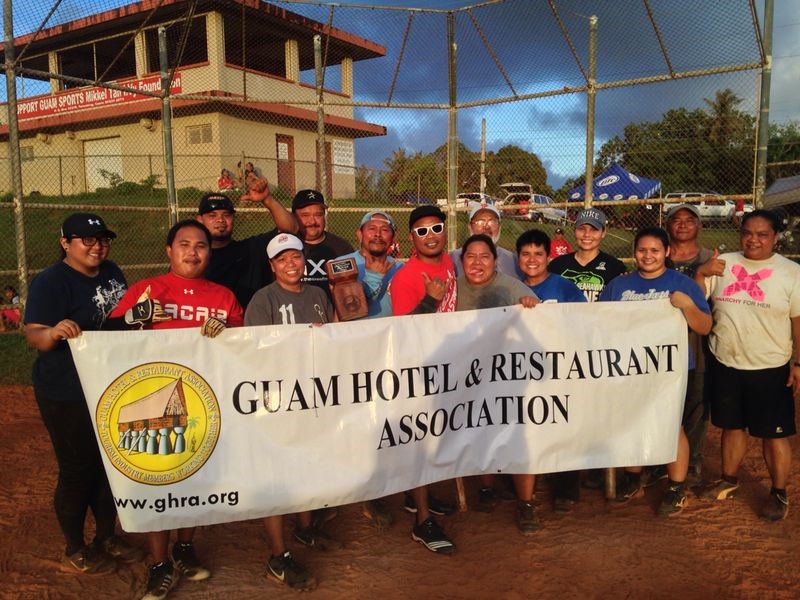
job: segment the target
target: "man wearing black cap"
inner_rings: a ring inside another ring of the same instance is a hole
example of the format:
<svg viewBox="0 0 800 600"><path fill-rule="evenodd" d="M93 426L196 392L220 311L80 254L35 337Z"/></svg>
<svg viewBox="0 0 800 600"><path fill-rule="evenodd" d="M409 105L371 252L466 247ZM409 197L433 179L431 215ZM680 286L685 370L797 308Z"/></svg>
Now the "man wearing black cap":
<svg viewBox="0 0 800 600"><path fill-rule="evenodd" d="M266 181L250 174L247 179L248 192L239 199L245 202L261 202L269 211L275 221L276 229L241 240L232 239L235 209L229 197L224 194L215 192L205 194L201 199L198 210L197 220L204 224L212 234L212 251L210 263L205 273L206 278L231 290L244 309L256 291L274 280L266 258L266 245L279 232L297 233L297 224L294 218L271 194Z"/></svg>
<svg viewBox="0 0 800 600"><path fill-rule="evenodd" d="M326 213L327 207L323 194L310 188L298 191L292 202L292 211L297 221L299 228L299 237L304 242L305 265L305 274L302 281L307 284L314 285L323 289L326 293L331 298L325 266L328 261L354 251L352 245L344 239L326 230Z"/></svg>
<svg viewBox="0 0 800 600"><path fill-rule="evenodd" d="M409 220L410 238L416 252L397 273L391 282L390 291L393 315L419 314L439 312L453 312L456 308L456 280L454 267L451 258L445 250L446 244L445 215L437 206L426 205L415 208L411 213ZM427 486L422 486L407 492L404 509L416 514L416 523L412 530L412 539L421 543L431 551L442 554L451 554L455 549L454 545L430 514L450 514L455 508L429 495Z"/></svg>
<svg viewBox="0 0 800 600"><path fill-rule="evenodd" d="M695 369L690 369L683 415L682 425L689 441L690 453L689 471L687 479L692 482L700 482L702 474L703 453L707 431L708 415L703 395L705 366L705 338L689 330L689 345L693 349L695 358ZM669 234L670 248L670 255L667 259L667 266L693 278L699 266L718 256L720 252L700 246L698 238L702 225L698 209L695 205L686 203L670 207L667 215L666 228ZM714 275L722 275L721 270L717 270Z"/></svg>

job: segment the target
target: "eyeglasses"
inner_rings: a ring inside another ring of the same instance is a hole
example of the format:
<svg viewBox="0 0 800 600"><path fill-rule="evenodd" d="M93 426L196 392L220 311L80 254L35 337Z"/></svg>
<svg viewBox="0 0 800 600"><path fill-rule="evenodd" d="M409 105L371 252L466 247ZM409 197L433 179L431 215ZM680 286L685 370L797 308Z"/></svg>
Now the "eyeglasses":
<svg viewBox="0 0 800 600"><path fill-rule="evenodd" d="M429 231L437 235L442 234L444 230L444 223L437 223L430 226L423 226L411 229L419 237L424 237L428 235Z"/></svg>
<svg viewBox="0 0 800 600"><path fill-rule="evenodd" d="M499 219L479 219L472 222L475 225L479 227L495 226L499 226Z"/></svg>
<svg viewBox="0 0 800 600"><path fill-rule="evenodd" d="M70 239L80 239L83 244L87 247L92 247L99 243L101 247L109 247L111 244L111 238L107 237L98 237L88 236L84 237L74 236Z"/></svg>

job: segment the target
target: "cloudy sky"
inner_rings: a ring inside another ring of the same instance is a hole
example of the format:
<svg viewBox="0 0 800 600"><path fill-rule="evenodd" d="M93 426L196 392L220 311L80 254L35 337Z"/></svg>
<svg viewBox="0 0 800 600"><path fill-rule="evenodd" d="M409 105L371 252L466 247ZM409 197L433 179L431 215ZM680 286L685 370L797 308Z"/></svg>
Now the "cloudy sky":
<svg viewBox="0 0 800 600"><path fill-rule="evenodd" d="M472 18L465 12L456 12L458 103L479 103L494 98L552 91L585 84L582 73L545 0L511 0L473 9ZM338 1L332 24L384 45L388 52L385 58L356 62L355 70L356 100L374 102L395 102L445 105L448 98L447 75L446 19L444 14L361 8L353 5L390 6L408 8L457 9L475 3L461 0L377 0L358 2ZM584 162L586 97L574 92L530 101L490 104L458 111L459 138L471 149L479 150L481 119L487 119L487 146L492 151L512 142L540 156L548 170L550 184L554 187L582 171ZM682 72L759 61L747 0L662 0L650 3L673 69ZM598 81L602 83L665 74L667 66L641 0L556 0L556 6L584 70L588 64L588 15L598 15ZM759 71L748 71L617 89L598 92L595 150L629 123L659 119L666 110L677 107L705 107L703 98L713 98L715 91L730 87L743 99L740 109L756 114ZM394 150L429 151L447 141L447 112L441 109L405 110L386 108L357 108L359 118L388 126L388 136L357 142L356 162L379 168ZM800 0L775 0L770 122L800 121ZM49 24L67 21L127 3L122 0L63 0ZM36 30L53 3L49 2L15 2L15 35ZM329 8L285 2L277 4L325 22L329 19ZM326 86L336 88L339 72L334 67L326 73ZM21 95L41 93L34 85L28 85ZM763 0L755 0L763 25ZM314 73L303 73L304 80L312 79Z"/></svg>

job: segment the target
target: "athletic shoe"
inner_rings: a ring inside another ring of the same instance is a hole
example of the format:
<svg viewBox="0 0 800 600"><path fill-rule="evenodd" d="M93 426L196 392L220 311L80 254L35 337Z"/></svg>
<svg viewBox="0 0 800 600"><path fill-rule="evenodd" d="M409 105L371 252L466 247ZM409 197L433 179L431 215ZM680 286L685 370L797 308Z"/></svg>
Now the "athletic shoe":
<svg viewBox="0 0 800 600"><path fill-rule="evenodd" d="M455 513L457 509L455 505L441 500L429 493L428 496L429 512L434 515L441 516L449 515ZM406 492L404 502L404 510L415 515L418 511L413 498L410 493Z"/></svg>
<svg viewBox="0 0 800 600"><path fill-rule="evenodd" d="M776 521L785 519L788 514L789 508L789 504L787 496L772 489L767 501L763 507L760 514L764 518L770 521Z"/></svg>
<svg viewBox="0 0 800 600"><path fill-rule="evenodd" d="M140 547L131 544L123 538L113 535L102 542L100 546L105 553L112 558L121 562L126 563L137 562L143 560L147 553Z"/></svg>
<svg viewBox="0 0 800 600"><path fill-rule="evenodd" d="M657 511L659 516L673 516L681 512L686 506L688 501L685 489L685 484L671 485L667 490L665 495Z"/></svg>
<svg viewBox="0 0 800 600"><path fill-rule="evenodd" d="M317 584L316 580L312 574L302 565L294 560L292 554L288 551L279 555L270 557L267 563L266 572L268 577L286 585L291 588L297 590L310 590L315 588Z"/></svg>
<svg viewBox="0 0 800 600"><path fill-rule="evenodd" d="M298 542L306 546L322 551L333 550L337 550L342 548L343 544L322 530L312 525L306 528L296 528L294 532L294 539Z"/></svg>
<svg viewBox="0 0 800 600"><path fill-rule="evenodd" d="M455 551L455 547L453 543L446 535L439 525L431 518L429 518L412 528L412 540L422 543L425 547L433 552L441 554L451 554Z"/></svg>
<svg viewBox="0 0 800 600"><path fill-rule="evenodd" d="M594 469L586 472L581 484L585 489L602 489L605 484L604 470L600 469Z"/></svg>
<svg viewBox="0 0 800 600"><path fill-rule="evenodd" d="M160 563L149 566L149 573L146 591L141 600L161 600L166 597L177 582L179 574L170 561Z"/></svg>
<svg viewBox="0 0 800 600"><path fill-rule="evenodd" d="M338 516L338 507L331 507L318 509L312 511L312 525L313 525L320 529L328 522L334 519Z"/></svg>
<svg viewBox="0 0 800 600"><path fill-rule="evenodd" d="M622 478L617 487L617 491L615 501L620 504L625 503L636 497L640 496L643 492L640 475L628 472L624 472Z"/></svg>
<svg viewBox="0 0 800 600"><path fill-rule="evenodd" d="M553 511L561 513L570 513L575 502L573 499L565 497L558 496L553 498Z"/></svg>
<svg viewBox="0 0 800 600"><path fill-rule="evenodd" d="M479 491L478 501L474 506L474 510L485 513L491 513L494 509L498 499L496 494L494 488L490 487L480 488Z"/></svg>
<svg viewBox="0 0 800 600"><path fill-rule="evenodd" d="M172 551L172 558L175 564L176 569L180 572L181 576L191 581L199 581L207 579L211 576L210 570L202 566L196 556L193 544L189 543L176 542L173 546Z"/></svg>
<svg viewBox="0 0 800 600"><path fill-rule="evenodd" d="M61 560L60 569L65 572L87 574L107 574L115 571L116 567L115 562L101 552L91 543L70 555L64 555Z"/></svg>
<svg viewBox="0 0 800 600"><path fill-rule="evenodd" d="M698 484L702 482L702 463L700 462L689 464L687 475L687 481L689 482Z"/></svg>
<svg viewBox="0 0 800 600"><path fill-rule="evenodd" d="M541 528L541 526L536 515L534 506L531 501L518 501L517 506L517 513L516 517L518 529L523 536L531 535Z"/></svg>
<svg viewBox="0 0 800 600"><path fill-rule="evenodd" d="M739 487L739 483L731 483L722 478L709 484L706 488L702 490L700 494L703 498L713 500L723 500L734 497Z"/></svg>
<svg viewBox="0 0 800 600"><path fill-rule="evenodd" d="M655 485L660 481L667 479L668 477L666 466L662 465L644 467L641 479L642 483L642 487L647 488Z"/></svg>
<svg viewBox="0 0 800 600"><path fill-rule="evenodd" d="M362 512L371 522L374 526L380 530L386 530L393 524L393 517L384 500L380 499L375 499L362 503Z"/></svg>

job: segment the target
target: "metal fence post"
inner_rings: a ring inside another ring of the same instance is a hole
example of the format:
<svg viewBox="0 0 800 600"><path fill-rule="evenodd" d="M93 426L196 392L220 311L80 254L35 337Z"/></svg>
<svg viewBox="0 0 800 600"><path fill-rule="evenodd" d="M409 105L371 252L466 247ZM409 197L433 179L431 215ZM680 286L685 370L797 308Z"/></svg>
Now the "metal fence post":
<svg viewBox="0 0 800 600"><path fill-rule="evenodd" d="M317 189L325 195L327 188L327 169L325 141L324 114L324 95L323 86L324 82L322 70L322 57L321 36L316 34L313 38L316 87L317 97L317 152L316 181Z"/></svg>
<svg viewBox="0 0 800 600"><path fill-rule="evenodd" d="M761 71L759 117L757 123L757 146L755 172L754 201L755 208L761 208L763 204L763 197L766 186L766 167L768 156L770 95L772 63L772 37L774 10L773 0L765 0L763 44L764 56L764 64Z"/></svg>
<svg viewBox="0 0 800 600"><path fill-rule="evenodd" d="M14 212L15 240L17 258L18 290L23 306L26 302L28 287L27 256L26 250L23 205L23 189L19 140L19 131L17 107L15 61L15 54L13 42L13 29L12 0L4 0L3 12L4 16L4 50L9 134L8 140L10 177L12 185Z"/></svg>
<svg viewBox="0 0 800 600"><path fill-rule="evenodd" d="M591 207L593 198L593 171L594 149L595 108L596 96L596 63L597 41L597 27L598 19L596 15L592 15L589 20L589 62L587 98L586 154L585 159L585 182L584 205L585 209Z"/></svg>
<svg viewBox="0 0 800 600"><path fill-rule="evenodd" d="M171 83L168 71L166 28L162 26L158 28L159 56L160 64L162 117L165 173L169 212L170 226L178 222L178 210L174 174L174 158L172 142L172 132L170 88Z"/></svg>
<svg viewBox="0 0 800 600"><path fill-rule="evenodd" d="M453 12L448 12L447 19L448 65L449 98L448 119L447 171L448 235L448 245L451 250L457 248L457 241L458 225L456 215L456 189L458 182L458 143L457 118L456 53L457 49L455 41L455 16Z"/></svg>

